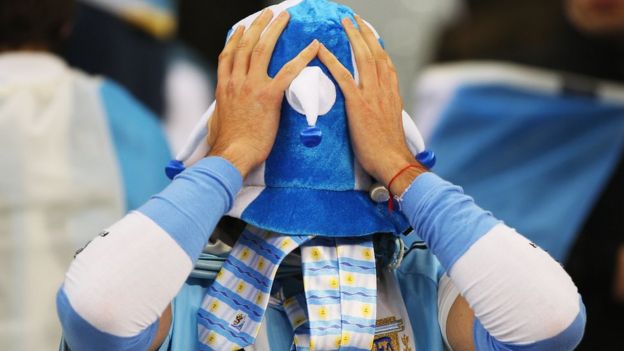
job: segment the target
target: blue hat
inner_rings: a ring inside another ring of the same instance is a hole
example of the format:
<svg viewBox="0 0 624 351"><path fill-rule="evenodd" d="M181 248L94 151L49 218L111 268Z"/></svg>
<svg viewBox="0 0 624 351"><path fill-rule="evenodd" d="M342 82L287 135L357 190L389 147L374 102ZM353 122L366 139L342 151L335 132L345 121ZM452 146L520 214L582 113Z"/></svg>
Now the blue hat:
<svg viewBox="0 0 624 351"><path fill-rule="evenodd" d="M389 211L385 202L389 198L387 190L377 185L356 160L350 142L344 96L326 67L316 58L292 83L284 99L279 129L273 149L265 163L251 172L228 215L263 229L291 235L313 235L338 237L367 235L381 232L400 234L409 227L401 213ZM341 23L342 18L353 18L354 12L348 7L326 0L289 0L271 7L275 15L288 10L291 19L276 45L268 72L272 77L312 41L317 39L324 44L357 79L357 70L348 38ZM206 148L207 123L215 107L214 103L200 121L187 146L169 166L167 172L171 176L182 170L198 147ZM404 111L403 120L407 143L414 155L428 166L432 166L432 154L425 151L423 139L409 116ZM257 13L238 23L248 27L259 14Z"/></svg>

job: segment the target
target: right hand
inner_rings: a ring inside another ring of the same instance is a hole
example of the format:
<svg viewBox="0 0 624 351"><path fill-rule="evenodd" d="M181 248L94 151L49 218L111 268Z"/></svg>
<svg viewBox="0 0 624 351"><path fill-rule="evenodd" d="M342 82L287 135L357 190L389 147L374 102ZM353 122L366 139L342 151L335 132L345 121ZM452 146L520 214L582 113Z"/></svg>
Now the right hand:
<svg viewBox="0 0 624 351"><path fill-rule="evenodd" d="M211 147L210 156L220 156L231 162L240 172L244 179L253 168L258 166L267 159L275 141L279 124L282 103L285 91L294 79L318 53L319 43L315 40L296 57L284 66L273 79L268 76L268 67L276 44L289 19L289 14L284 10L269 27L273 14L269 8L261 13L246 31L240 26L234 32L219 58L216 94L217 105L215 113L211 118L208 142Z"/></svg>
<svg viewBox="0 0 624 351"><path fill-rule="evenodd" d="M345 96L350 135L355 155L364 169L375 178L387 186L398 172L409 164L417 164L406 143L403 129L402 114L403 109L399 89L397 74L389 56L380 44L372 30L360 17L355 16L359 29L346 17L342 23L352 46L360 77L360 84L356 82L351 74L328 49L323 46L319 51L319 58L328 68L338 83ZM392 185L391 193L401 195L417 175L427 171L423 166L406 170Z"/></svg>

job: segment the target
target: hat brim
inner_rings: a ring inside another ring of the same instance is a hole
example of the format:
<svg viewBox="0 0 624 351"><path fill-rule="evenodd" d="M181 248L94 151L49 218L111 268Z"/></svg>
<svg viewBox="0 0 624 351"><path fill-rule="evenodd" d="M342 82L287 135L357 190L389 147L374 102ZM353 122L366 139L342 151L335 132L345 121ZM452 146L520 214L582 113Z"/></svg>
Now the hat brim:
<svg viewBox="0 0 624 351"><path fill-rule="evenodd" d="M386 203L376 203L371 200L367 192L354 190L348 191L334 191L299 188L277 188L254 186L246 186L237 197L233 211L229 214L257 227L263 229L290 235L312 235L334 237L345 237L362 236L378 233L400 233L408 228L408 224L404 217L396 211L392 213L388 211Z"/></svg>

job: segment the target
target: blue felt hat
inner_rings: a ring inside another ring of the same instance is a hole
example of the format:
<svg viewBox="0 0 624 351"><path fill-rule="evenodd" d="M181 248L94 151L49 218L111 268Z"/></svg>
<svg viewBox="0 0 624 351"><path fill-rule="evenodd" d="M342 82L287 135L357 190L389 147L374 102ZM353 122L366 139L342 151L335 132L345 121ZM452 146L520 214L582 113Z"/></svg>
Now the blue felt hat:
<svg viewBox="0 0 624 351"><path fill-rule="evenodd" d="M344 96L326 68L316 58L290 86L283 103L278 135L271 153L266 162L250 173L229 214L259 228L292 235L347 236L361 236L379 232L400 233L409 228L401 213L389 211L386 202L389 198L387 190L375 185L373 180L363 169L356 160L350 143ZM348 7L324 0L289 0L271 7L275 15L283 11L289 11L291 19L275 47L268 74L273 76L313 40L317 39L324 44L357 79L358 75L350 44L341 22L344 17L353 19L354 12ZM200 121L187 146L169 166L167 172L171 178L190 164L189 160L199 147L204 155L208 121L215 108L214 104ZM423 139L409 116L404 112L403 119L408 146L418 160L431 167L435 159L430 152L425 151ZM238 23L248 27L259 14L257 13Z"/></svg>

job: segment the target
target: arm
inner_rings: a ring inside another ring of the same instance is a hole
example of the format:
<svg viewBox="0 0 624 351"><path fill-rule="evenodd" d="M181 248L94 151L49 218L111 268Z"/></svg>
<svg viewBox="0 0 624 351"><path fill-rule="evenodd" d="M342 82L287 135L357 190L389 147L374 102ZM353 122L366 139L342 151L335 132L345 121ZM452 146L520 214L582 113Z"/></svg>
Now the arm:
<svg viewBox="0 0 624 351"><path fill-rule="evenodd" d="M425 241L444 266L461 295L452 306L446 327L453 350L572 350L580 340L584 327L584 310L575 286L567 274L549 255L475 205L471 198L463 194L462 190L417 166L405 172L392 184L391 193L403 195L400 201L402 210L416 231ZM391 61L368 26L356 16L359 30L347 19L343 24L351 42L360 74L361 84L357 84L348 72L329 51L322 47L318 55L338 82L346 98L351 138L356 156L364 168L379 181L386 184L404 167L415 162L405 143L401 120L402 103L398 93L398 81Z"/></svg>
<svg viewBox="0 0 624 351"><path fill-rule="evenodd" d="M157 349L168 333L171 322L169 304L182 286L219 220L230 208L245 176L268 157L276 136L283 94L289 84L316 55L319 46L315 42L305 49L272 79L268 77L267 69L273 49L288 20L288 13L284 12L269 26L272 16L271 10L264 12L246 31L241 27L235 31L220 57L217 90L218 107L212 122L209 141L212 146L211 157L205 158L181 174L161 193L155 196L138 210L129 214L90 243L75 259L57 296L57 308L67 343L73 351L95 351L104 350L127 351Z"/></svg>
<svg viewBox="0 0 624 351"><path fill-rule="evenodd" d="M431 173L426 173L416 178L403 196L401 203L402 209L415 229L424 240L446 269L453 283L466 301L457 300L450 312L446 328L450 343L454 350L571 350L575 348L583 334L585 319L584 309L575 285L560 265L545 252L507 226L499 222L489 213L476 206L471 198L463 194L461 188L452 185ZM473 315L477 317L473 323L471 318L465 318Z"/></svg>

